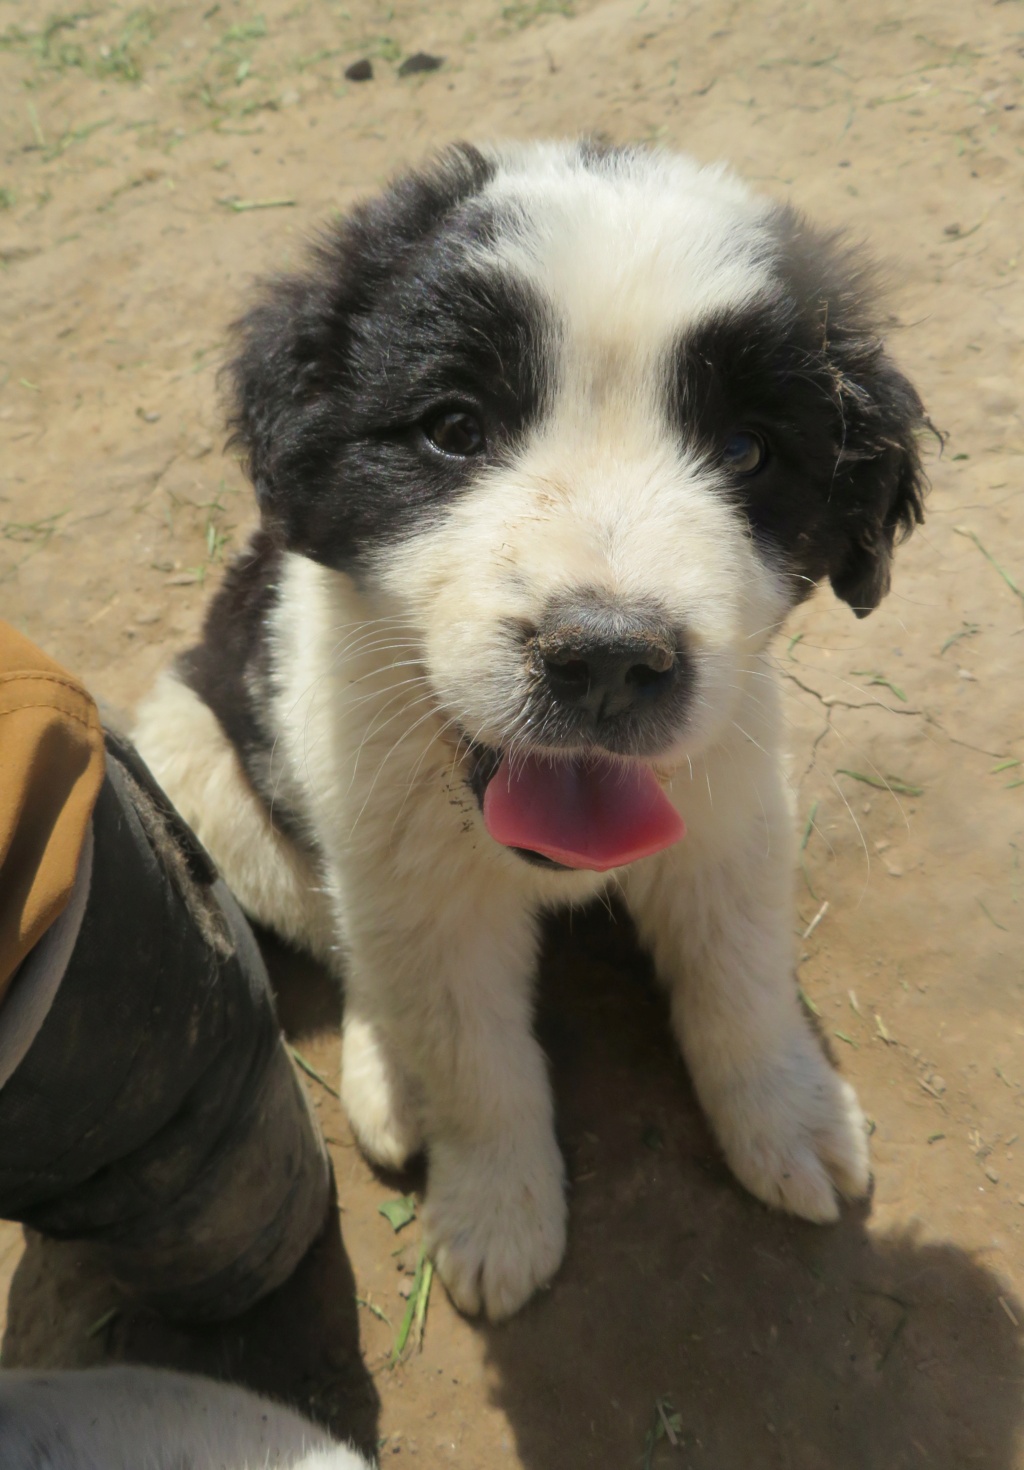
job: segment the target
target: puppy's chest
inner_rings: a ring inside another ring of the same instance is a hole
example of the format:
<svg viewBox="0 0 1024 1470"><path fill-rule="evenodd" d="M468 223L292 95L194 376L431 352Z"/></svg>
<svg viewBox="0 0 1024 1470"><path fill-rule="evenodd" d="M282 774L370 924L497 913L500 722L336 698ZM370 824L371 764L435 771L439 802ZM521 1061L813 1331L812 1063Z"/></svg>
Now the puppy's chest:
<svg viewBox="0 0 1024 1470"><path fill-rule="evenodd" d="M291 783L300 787L307 820L347 907L353 881L373 876L378 902L414 903L417 892L434 913L458 894L461 902L470 891L489 904L500 892L536 911L585 901L608 885L608 875L585 871L560 871L538 866L494 842L485 828L479 802L472 788L465 736L439 713L417 708L414 695L398 699L382 685L368 692L366 679L337 670L332 691L324 680L303 711L296 703L280 744L286 751Z"/></svg>

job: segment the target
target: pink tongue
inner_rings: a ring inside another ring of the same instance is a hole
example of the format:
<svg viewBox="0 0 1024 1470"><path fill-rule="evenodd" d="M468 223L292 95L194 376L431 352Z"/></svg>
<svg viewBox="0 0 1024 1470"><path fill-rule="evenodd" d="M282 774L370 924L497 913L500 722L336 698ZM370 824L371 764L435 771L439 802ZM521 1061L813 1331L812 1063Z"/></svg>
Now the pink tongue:
<svg viewBox="0 0 1024 1470"><path fill-rule="evenodd" d="M483 815L488 832L499 844L535 851L566 867L605 871L657 852L683 838L685 825L649 767L639 762L626 764L605 758L555 762L532 757L511 769L506 755L484 793Z"/></svg>

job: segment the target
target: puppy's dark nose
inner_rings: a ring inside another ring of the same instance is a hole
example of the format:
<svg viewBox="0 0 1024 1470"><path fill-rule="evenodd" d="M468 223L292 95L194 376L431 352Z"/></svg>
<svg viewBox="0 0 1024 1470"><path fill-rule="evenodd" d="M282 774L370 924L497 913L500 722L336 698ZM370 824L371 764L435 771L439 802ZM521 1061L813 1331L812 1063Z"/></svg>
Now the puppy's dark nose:
<svg viewBox="0 0 1024 1470"><path fill-rule="evenodd" d="M675 684L681 662L670 627L651 615L607 607L598 603L583 602L553 607L538 629L536 645L540 667L551 695L560 703L600 721L657 705Z"/></svg>

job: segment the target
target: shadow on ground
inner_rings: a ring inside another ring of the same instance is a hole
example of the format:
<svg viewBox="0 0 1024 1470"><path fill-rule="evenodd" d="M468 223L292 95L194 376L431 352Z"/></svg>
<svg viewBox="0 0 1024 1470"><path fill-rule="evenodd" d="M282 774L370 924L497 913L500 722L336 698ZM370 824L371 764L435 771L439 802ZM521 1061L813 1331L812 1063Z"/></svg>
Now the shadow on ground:
<svg viewBox="0 0 1024 1470"><path fill-rule="evenodd" d="M821 1229L769 1213L740 1190L717 1155L669 1035L665 1007L624 919L599 909L551 924L545 949L539 1029L553 1063L562 1140L571 1179L570 1252L556 1282L508 1325L478 1328L491 1369L492 1397L509 1419L523 1470L930 1470L1015 1470L1024 1432L1024 1348L1009 1315L1024 1321L1024 1308L987 1267L954 1246L926 1240L924 1223L889 1238L869 1230L869 1209L848 1210L838 1228ZM184 1368L243 1383L289 1402L372 1451L377 1437L379 1398L361 1358L352 1271L333 1214L330 1229L288 1285L232 1324L184 1330L129 1309L83 1247L31 1237L11 1287L4 1366L85 1366L106 1361L138 1361ZM266 949L288 1035L303 1045L337 1026L337 990L312 963L270 944ZM406 1411L425 1423L436 1410L437 1379L411 1359L400 1388ZM464 1323L431 1305L431 1358L441 1365ZM374 1209L378 1193L355 1182L345 1203L355 1213ZM475 1458L468 1439L460 1463L489 1470L492 1462Z"/></svg>
<svg viewBox="0 0 1024 1470"><path fill-rule="evenodd" d="M1024 1311L993 1274L956 1247L922 1241L923 1227L889 1239L867 1231L867 1209L847 1212L839 1227L821 1229L772 1214L744 1195L727 1174L707 1133L668 1035L666 1011L625 924L599 911L551 928L544 971L542 1032L554 1066L563 1139L572 1179L569 1258L552 1288L509 1324L485 1331L498 1403L509 1418L525 1470L577 1470L640 1466L730 1470L899 1470L903 1468L1012 1470L1024 1427L1024 1351L1005 1307L1021 1321ZM669 1441L657 1409L659 1398L678 1444Z"/></svg>

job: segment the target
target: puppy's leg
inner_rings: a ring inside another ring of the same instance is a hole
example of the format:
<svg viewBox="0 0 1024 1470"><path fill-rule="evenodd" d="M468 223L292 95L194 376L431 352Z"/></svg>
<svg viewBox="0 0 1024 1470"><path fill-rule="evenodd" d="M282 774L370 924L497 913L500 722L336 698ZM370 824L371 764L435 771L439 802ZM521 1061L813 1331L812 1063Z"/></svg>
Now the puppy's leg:
<svg viewBox="0 0 1024 1470"><path fill-rule="evenodd" d="M630 871L625 883L627 900L670 993L673 1025L701 1102L736 1176L764 1202L821 1223L839 1217L835 1190L850 1198L864 1195L870 1179L864 1120L853 1090L830 1066L801 1011L792 970L791 827L778 773L762 767L756 778L761 800L743 823L727 806L713 821L700 812L682 844ZM730 830L726 847L710 838L716 821Z"/></svg>
<svg viewBox="0 0 1024 1470"><path fill-rule="evenodd" d="M400 1169L423 1145L422 1123L414 1085L389 1047L382 1029L357 1009L358 1002L350 995L346 1003L343 1030L341 1091L342 1101L359 1144L370 1159L385 1168Z"/></svg>
<svg viewBox="0 0 1024 1470"><path fill-rule="evenodd" d="M531 1031L536 939L534 917L521 900L466 877L459 892L414 895L405 910L379 913L381 894L348 892L350 966L345 987L349 1009L344 1066L362 1068L355 1081L344 1079L343 1090L355 1131L374 1153L386 1155L395 1127L390 1113L391 1081L386 1082L383 1103L373 1084L396 1067L414 1082L430 1159L425 1217L427 1245L456 1304L470 1314L483 1309L494 1321L512 1314L556 1271L564 1253L566 1212L562 1163L554 1135L552 1102L545 1061ZM373 912L375 897L378 910L372 931L362 919Z"/></svg>

